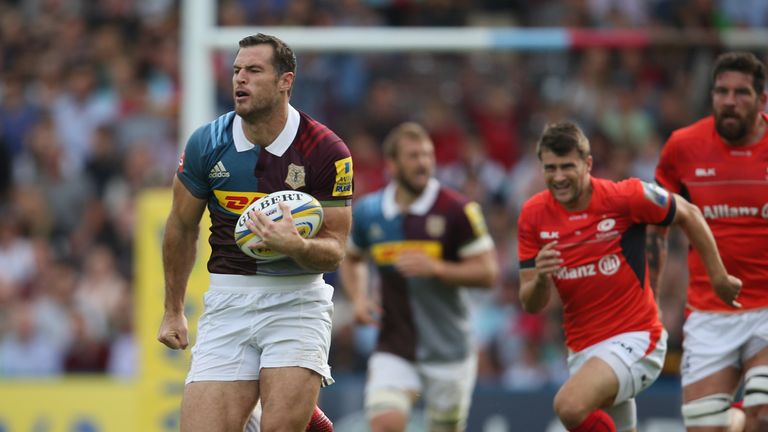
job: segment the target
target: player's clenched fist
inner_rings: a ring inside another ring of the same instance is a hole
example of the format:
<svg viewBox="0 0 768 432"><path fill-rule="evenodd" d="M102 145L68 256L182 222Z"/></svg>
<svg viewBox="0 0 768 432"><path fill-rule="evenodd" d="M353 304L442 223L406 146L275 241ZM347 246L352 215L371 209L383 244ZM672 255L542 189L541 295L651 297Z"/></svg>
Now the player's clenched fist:
<svg viewBox="0 0 768 432"><path fill-rule="evenodd" d="M719 298L728 304L735 308L740 308L743 306L736 300L742 288L742 281L737 277L730 275L726 275L726 277L719 280L713 280L712 283L714 289Z"/></svg>
<svg viewBox="0 0 768 432"><path fill-rule="evenodd" d="M188 339L187 332L188 326L186 317L182 314L170 314L166 313L163 318L157 339L162 343L172 349L185 349L188 345Z"/></svg>
<svg viewBox="0 0 768 432"><path fill-rule="evenodd" d="M540 276L551 275L559 269L563 261L563 260L560 256L560 252L555 247L558 241L553 241L548 243L540 250L535 259L535 268Z"/></svg>

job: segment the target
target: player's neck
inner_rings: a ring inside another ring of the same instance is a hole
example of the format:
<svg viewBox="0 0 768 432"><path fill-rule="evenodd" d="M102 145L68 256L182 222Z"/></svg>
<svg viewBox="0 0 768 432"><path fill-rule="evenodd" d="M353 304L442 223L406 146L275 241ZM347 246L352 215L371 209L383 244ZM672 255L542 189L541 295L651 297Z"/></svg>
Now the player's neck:
<svg viewBox="0 0 768 432"><path fill-rule="evenodd" d="M261 113L255 113L243 119L243 131L247 139L253 144L265 147L271 144L279 135L283 130L287 122L288 114L288 107L286 103L281 109L275 109Z"/></svg>
<svg viewBox="0 0 768 432"><path fill-rule="evenodd" d="M394 200L401 212L405 213L410 207L421 195L421 193L417 193L414 191L409 190L409 189L398 184L395 189Z"/></svg>

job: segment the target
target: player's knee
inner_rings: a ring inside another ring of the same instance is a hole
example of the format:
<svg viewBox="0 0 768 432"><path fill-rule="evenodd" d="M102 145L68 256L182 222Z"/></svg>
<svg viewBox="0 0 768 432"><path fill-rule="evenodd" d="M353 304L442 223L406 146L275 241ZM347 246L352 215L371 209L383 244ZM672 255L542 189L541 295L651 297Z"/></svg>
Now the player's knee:
<svg viewBox="0 0 768 432"><path fill-rule="evenodd" d="M578 425L593 411L594 407L587 406L584 402L583 399L574 394L569 393L561 391L556 394L553 405L554 410L556 414L565 425Z"/></svg>
<svg viewBox="0 0 768 432"><path fill-rule="evenodd" d="M442 409L428 408L428 412L430 428L431 431L440 432L458 432L464 430L466 420L462 414L462 411L460 407L454 407L456 408L446 410Z"/></svg>
<svg viewBox="0 0 768 432"><path fill-rule="evenodd" d="M366 411L369 419L385 413L394 412L399 413L406 417L410 415L412 404L411 396L405 391L393 389L380 389L371 392L366 399Z"/></svg>
<svg viewBox="0 0 768 432"><path fill-rule="evenodd" d="M745 375L744 400L744 407L747 408L763 405L768 405L768 366L757 366L748 370Z"/></svg>
<svg viewBox="0 0 768 432"><path fill-rule="evenodd" d="M729 394L723 393L708 396L688 402L682 406L682 411L685 427L702 427L713 426L726 427L730 425L731 421L731 416L730 411L732 398Z"/></svg>

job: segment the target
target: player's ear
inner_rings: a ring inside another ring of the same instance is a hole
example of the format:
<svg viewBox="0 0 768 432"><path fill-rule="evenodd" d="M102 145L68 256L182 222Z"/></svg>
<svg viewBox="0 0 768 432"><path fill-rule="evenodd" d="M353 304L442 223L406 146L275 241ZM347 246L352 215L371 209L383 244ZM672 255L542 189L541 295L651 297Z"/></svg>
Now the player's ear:
<svg viewBox="0 0 768 432"><path fill-rule="evenodd" d="M292 87L295 78L295 74L292 72L285 72L280 76L278 84L279 90L289 92Z"/></svg>
<svg viewBox="0 0 768 432"><path fill-rule="evenodd" d="M587 166L587 172L590 173L593 165L593 159L591 155L587 155L586 159L585 157L585 162Z"/></svg>

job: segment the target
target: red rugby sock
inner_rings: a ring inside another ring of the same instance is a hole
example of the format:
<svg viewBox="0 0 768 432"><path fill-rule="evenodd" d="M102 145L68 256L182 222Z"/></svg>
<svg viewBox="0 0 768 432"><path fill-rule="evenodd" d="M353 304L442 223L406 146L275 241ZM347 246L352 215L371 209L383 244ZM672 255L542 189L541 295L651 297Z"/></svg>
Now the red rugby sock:
<svg viewBox="0 0 768 432"><path fill-rule="evenodd" d="M316 406L313 413L310 421L306 428L306 432L333 432L333 425L332 423L320 408Z"/></svg>
<svg viewBox="0 0 768 432"><path fill-rule="evenodd" d="M616 432L616 427L611 417L603 410L595 410L577 427L568 431L573 432Z"/></svg>

